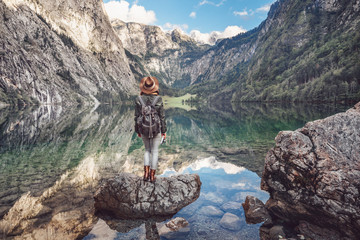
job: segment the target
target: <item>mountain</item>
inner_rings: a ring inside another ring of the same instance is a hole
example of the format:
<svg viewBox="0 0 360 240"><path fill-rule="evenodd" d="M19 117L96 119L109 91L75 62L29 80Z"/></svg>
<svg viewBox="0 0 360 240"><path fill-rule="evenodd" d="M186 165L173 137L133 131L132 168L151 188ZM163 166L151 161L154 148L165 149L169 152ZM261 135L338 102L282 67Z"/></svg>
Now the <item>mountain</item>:
<svg viewBox="0 0 360 240"><path fill-rule="evenodd" d="M119 20L113 20L112 24L117 34L122 42L129 59L131 67L135 75L139 76L151 74L158 77L162 85L161 89L165 88L165 92L171 94L179 90L172 91L173 88L182 89L203 82L211 82L225 75L232 70L240 62L247 61L252 55L253 46L249 44L238 46L234 48L225 48L221 45L211 46L197 43L196 41L180 31L176 29L170 33L166 33L156 26L152 26L136 23L125 23ZM205 90L204 86L200 85L198 93Z"/></svg>
<svg viewBox="0 0 360 240"><path fill-rule="evenodd" d="M230 38L218 41L214 46L200 44L180 31L175 30L170 33L163 32L159 27L133 23L125 23L119 20L110 22L105 12L102 1L66 0L56 1L34 0L2 0L0 4L0 52L1 63L0 76L0 106L5 104L24 105L31 103L73 105L124 100L137 93L137 83L143 76L154 75L160 80L162 94L177 95L187 92L194 93L219 105L224 101L325 101L360 100L360 2L356 0L279 0L272 5L267 18L257 28Z"/></svg>
<svg viewBox="0 0 360 240"><path fill-rule="evenodd" d="M196 65L191 69L183 67L189 65L200 54L211 47L207 45L200 44L182 32L176 29L170 33L166 33L156 26L151 26L138 23L126 23L119 20L113 20L112 25L122 42L129 60L133 73L139 78L145 75L152 75L157 76L163 89L171 92L170 88L183 88L192 83L199 73L200 66Z"/></svg>
<svg viewBox="0 0 360 240"><path fill-rule="evenodd" d="M175 41L182 34L175 30L171 35L163 33L160 28L132 23L113 25L118 35L124 44L125 49L131 53L132 65L133 71L139 74L143 72L157 76L163 81L165 88L184 88L185 92L192 92L204 97L212 96L210 99L234 101L323 101L356 100L360 99L360 31L359 1L353 0L340 1L336 0L310 0L302 1L279 0L271 6L267 19L254 29L231 38L220 41L215 46L207 46L202 48L191 39Z"/></svg>
<svg viewBox="0 0 360 240"><path fill-rule="evenodd" d="M233 95L233 100L280 101L321 101L360 100L360 2L354 0L338 1L340 0L297 1L279 0L272 6L266 21L261 24L257 30L258 45L252 58L246 63L247 69L237 66L244 71L239 74L232 72L236 79L237 87ZM236 40L227 40L224 44L235 44ZM237 37L237 42L245 39L241 35Z"/></svg>
<svg viewBox="0 0 360 240"><path fill-rule="evenodd" d="M73 105L81 103L88 104L124 99L136 93L135 79L121 42L115 33L105 12L102 1L94 0L87 1L83 0L63 0L57 1L35 0L2 0L0 4L0 56L1 60L0 79L0 102L15 105L24 105L37 103L44 104L52 104Z"/></svg>
<svg viewBox="0 0 360 240"><path fill-rule="evenodd" d="M201 58L213 56L211 63L203 67L208 70L199 77L197 82L190 88L190 92L197 93L204 96L211 95L214 100L218 101L222 99L236 101L325 101L360 100L360 29L359 16L360 3L354 0L340 1L311 0L299 1L279 0L273 4L266 20L260 24L257 28L229 39L223 40L207 52ZM198 59L194 63L202 60Z"/></svg>

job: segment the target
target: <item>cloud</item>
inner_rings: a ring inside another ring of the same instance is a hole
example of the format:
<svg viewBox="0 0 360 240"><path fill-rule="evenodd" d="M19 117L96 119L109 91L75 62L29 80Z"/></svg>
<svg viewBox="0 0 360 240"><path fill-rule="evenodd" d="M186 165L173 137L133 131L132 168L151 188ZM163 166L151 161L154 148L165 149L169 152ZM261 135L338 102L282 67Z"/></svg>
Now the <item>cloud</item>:
<svg viewBox="0 0 360 240"><path fill-rule="evenodd" d="M189 16L192 18L196 18L196 12L191 12Z"/></svg>
<svg viewBox="0 0 360 240"><path fill-rule="evenodd" d="M193 30L190 32L190 36L198 42L205 44L207 44L214 45L219 39L228 38L238 35L239 33L243 33L247 31L243 28L238 26L228 26L223 32L215 31L214 31L210 33L201 33L201 32L197 30Z"/></svg>
<svg viewBox="0 0 360 240"><path fill-rule="evenodd" d="M253 16L255 13L252 9L248 10L245 8L244 10L240 11L235 11L232 13L236 16L239 16L244 19L246 20L247 19L251 16Z"/></svg>
<svg viewBox="0 0 360 240"><path fill-rule="evenodd" d="M243 28L238 26L228 26L221 35L222 38L227 38L232 37L239 34L239 33L243 33L247 31Z"/></svg>
<svg viewBox="0 0 360 240"><path fill-rule="evenodd" d="M269 4L264 5L261 7L256 9L256 12L268 12L269 11L272 4L273 3L269 3Z"/></svg>
<svg viewBox="0 0 360 240"><path fill-rule="evenodd" d="M134 22L146 24L154 24L156 21L156 17L155 12L151 10L147 10L142 6L137 5L137 4L136 0L131 7L129 3L128 2L124 0L119 0L121 1L111 1L107 3L103 4L105 5L105 9L110 19L119 19L125 22Z"/></svg>
<svg viewBox="0 0 360 240"><path fill-rule="evenodd" d="M186 172L185 170L191 169L194 171L198 171L204 168L208 168L216 170L217 169L222 169L228 174L238 174L244 172L246 169L243 167L239 167L235 165L230 163L220 162L216 160L214 156L210 156L212 157L205 158L200 160L198 160L186 167L179 170L179 172Z"/></svg>
<svg viewBox="0 0 360 240"><path fill-rule="evenodd" d="M216 3L210 1L204 0L200 2L199 5L200 6L207 4L212 5L218 7L219 7L224 4L224 2L227 0L223 0L216 4Z"/></svg>
<svg viewBox="0 0 360 240"><path fill-rule="evenodd" d="M177 29L186 34L185 32L186 32L189 27L187 24L172 24L168 22L166 23L162 26L161 27L162 30L166 32L173 31L171 30Z"/></svg>
<svg viewBox="0 0 360 240"><path fill-rule="evenodd" d="M248 10L244 10L240 12L239 11L235 11L233 12L235 16L236 15L243 16L247 16L250 14L246 11Z"/></svg>

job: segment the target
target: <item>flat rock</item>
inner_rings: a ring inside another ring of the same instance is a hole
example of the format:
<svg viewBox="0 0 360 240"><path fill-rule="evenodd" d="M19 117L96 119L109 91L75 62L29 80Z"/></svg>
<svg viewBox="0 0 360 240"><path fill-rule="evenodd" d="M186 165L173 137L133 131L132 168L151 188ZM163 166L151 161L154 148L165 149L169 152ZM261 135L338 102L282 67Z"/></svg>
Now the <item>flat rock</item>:
<svg viewBox="0 0 360 240"><path fill-rule="evenodd" d="M174 214L184 207L193 202L200 196L201 181L197 174L191 174L179 175L168 177L157 177L155 184L148 182L144 182L141 177L127 173L122 173L117 176L106 181L96 192L94 197L95 201L95 208L98 213L111 215L118 218L125 219L141 219L159 216L169 216Z"/></svg>
<svg viewBox="0 0 360 240"><path fill-rule="evenodd" d="M220 221L220 226L227 229L234 231L240 230L241 226L241 221L239 217L238 216L231 213L225 213Z"/></svg>

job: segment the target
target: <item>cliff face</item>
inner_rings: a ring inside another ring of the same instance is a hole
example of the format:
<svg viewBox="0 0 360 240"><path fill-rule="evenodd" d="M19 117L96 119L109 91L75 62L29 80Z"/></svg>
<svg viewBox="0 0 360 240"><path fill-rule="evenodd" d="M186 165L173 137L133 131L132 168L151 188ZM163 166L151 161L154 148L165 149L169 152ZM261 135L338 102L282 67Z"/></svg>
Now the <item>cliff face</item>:
<svg viewBox="0 0 360 240"><path fill-rule="evenodd" d="M159 27L155 26L146 25L138 23L130 22L132 23L126 23L120 20L113 20L111 23L122 42L125 49L129 51L131 54L140 56L144 57L148 54L155 54L159 56L164 54L168 50L174 49L175 50L180 50L179 45L172 41L171 36L163 32Z"/></svg>
<svg viewBox="0 0 360 240"><path fill-rule="evenodd" d="M197 79L199 70L202 67L198 65L190 65L186 63L191 62L211 46L205 45L201 45L197 43L191 38L177 30L167 33L163 32L159 27L146 25L137 23L125 23L119 20L113 20L112 24L117 34L121 40L127 53L133 72L138 76L149 74L157 76L161 82L167 87L174 87L183 88L189 85Z"/></svg>
<svg viewBox="0 0 360 240"><path fill-rule="evenodd" d="M232 47L225 44L220 44L217 46L201 45L197 43L191 38L177 30L167 33L163 32L159 27L146 25L135 23L125 23L116 19L112 24L116 32L123 43L124 47L128 52L128 56L134 73L140 75L144 73L158 76L160 80L168 87L183 88L199 83L217 80L229 72L235 66L241 62L245 62L249 60L253 54L256 47L256 42L241 44L236 44Z"/></svg>
<svg viewBox="0 0 360 240"><path fill-rule="evenodd" d="M10 104L17 104L22 105L29 102L47 104L60 104L71 105L83 102L94 103L101 101L109 101L110 97L121 99L135 92L135 81L123 48L121 42L116 35L104 11L102 2L94 0L90 1L68 0L56 1L6 0L0 2L0 27L1 34L0 43L1 49L0 56L1 60L0 81L0 101Z"/></svg>

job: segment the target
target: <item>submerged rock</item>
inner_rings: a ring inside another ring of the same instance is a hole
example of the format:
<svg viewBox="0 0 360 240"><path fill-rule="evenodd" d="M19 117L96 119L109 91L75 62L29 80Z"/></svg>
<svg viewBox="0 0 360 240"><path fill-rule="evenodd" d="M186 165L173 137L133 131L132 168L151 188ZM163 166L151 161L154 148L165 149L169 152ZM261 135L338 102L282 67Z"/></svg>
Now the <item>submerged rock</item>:
<svg viewBox="0 0 360 240"><path fill-rule="evenodd" d="M220 221L220 226L222 227L233 231L240 230L241 226L241 222L240 218L236 215L231 213L225 213Z"/></svg>
<svg viewBox="0 0 360 240"><path fill-rule="evenodd" d="M232 202L228 202L222 205L221 208L224 211L233 213L236 212L240 211L242 204L238 202L236 202L230 201Z"/></svg>
<svg viewBox="0 0 360 240"><path fill-rule="evenodd" d="M215 217L219 217L223 216L224 212L217 208L218 207L212 206L205 206L201 208L198 212L199 214L209 216Z"/></svg>
<svg viewBox="0 0 360 240"><path fill-rule="evenodd" d="M161 237L165 237L167 239L187 239L188 234L190 233L190 229L188 221L186 221L186 219L179 217L176 218L171 220L162 226L159 230L159 234Z"/></svg>
<svg viewBox="0 0 360 240"><path fill-rule="evenodd" d="M95 208L98 213L104 213L112 215L118 218L127 219L138 219L161 216L169 216L175 214L181 209L194 201L199 197L200 193L201 184L199 176L196 174L171 176L172 177L158 177L155 184L148 182L144 182L141 177L127 173L123 173L113 178L107 180L97 191L94 196L95 202Z"/></svg>
<svg viewBox="0 0 360 240"><path fill-rule="evenodd" d="M270 199L266 202L266 207L272 216L292 225L298 225L297 230L314 239L329 239L329 235L334 236L335 232L344 238L360 239L360 206L359 202L360 180L360 102L355 107L344 113L340 113L322 120L307 123L304 127L295 131L284 131L279 133L276 138L276 146L268 152L265 162L265 168L262 178L261 188L270 193ZM306 221L306 233L304 229L304 221Z"/></svg>
<svg viewBox="0 0 360 240"><path fill-rule="evenodd" d="M254 224L260 223L266 221L267 224L271 223L271 217L268 212L263 202L257 198L252 196L247 196L245 201L242 205L244 209L246 220L247 223Z"/></svg>
<svg viewBox="0 0 360 240"><path fill-rule="evenodd" d="M186 219L179 217L176 218L171 220L167 223L165 224L167 228L171 229L173 231L177 231L182 228L188 226L189 224L186 220Z"/></svg>

